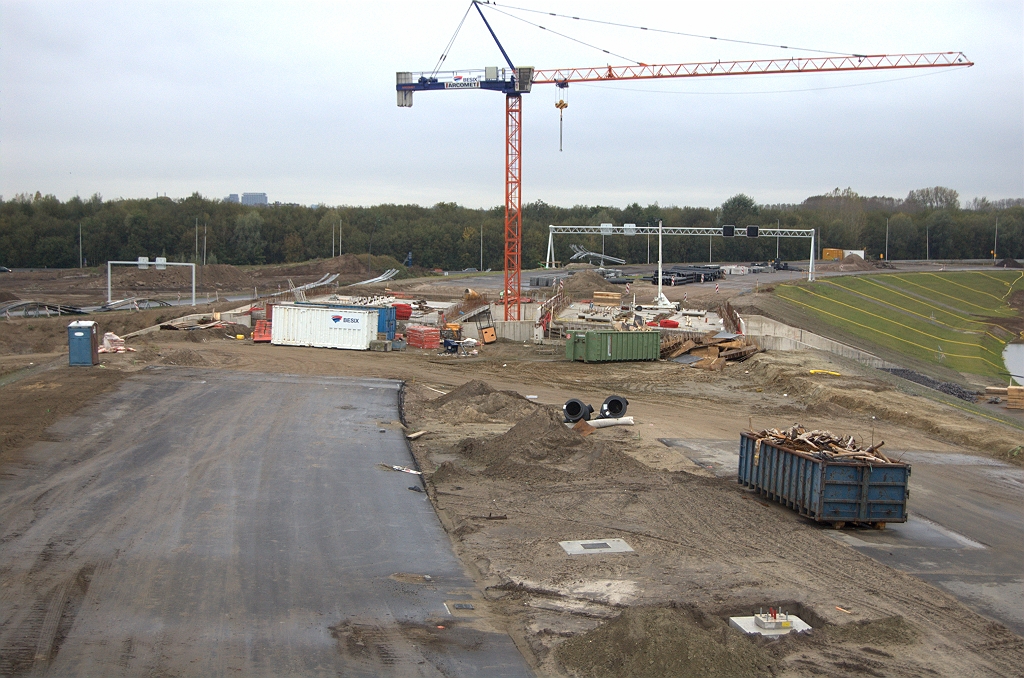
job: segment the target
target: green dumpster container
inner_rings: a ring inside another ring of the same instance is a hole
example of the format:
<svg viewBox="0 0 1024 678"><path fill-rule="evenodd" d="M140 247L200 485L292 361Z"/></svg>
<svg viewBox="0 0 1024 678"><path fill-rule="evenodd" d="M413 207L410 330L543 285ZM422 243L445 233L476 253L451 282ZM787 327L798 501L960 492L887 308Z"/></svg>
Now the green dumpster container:
<svg viewBox="0 0 1024 678"><path fill-rule="evenodd" d="M572 361L596 362L631 361L650 361L660 359L660 333L656 331L623 332L617 331L573 331L566 335L566 359Z"/></svg>

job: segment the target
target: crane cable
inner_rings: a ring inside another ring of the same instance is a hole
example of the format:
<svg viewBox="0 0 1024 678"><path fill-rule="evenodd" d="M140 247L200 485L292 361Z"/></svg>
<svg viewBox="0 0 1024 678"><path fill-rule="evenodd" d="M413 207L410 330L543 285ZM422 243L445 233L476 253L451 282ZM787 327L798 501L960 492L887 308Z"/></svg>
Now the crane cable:
<svg viewBox="0 0 1024 678"><path fill-rule="evenodd" d="M559 32L541 25L535 23L501 10L492 2L481 2L475 3L486 7L506 16L548 32L571 41L587 47L624 60L628 61L637 65L644 65L643 62L618 54Z"/></svg>
<svg viewBox="0 0 1024 678"><path fill-rule="evenodd" d="M471 1L464 15L451 38L442 53L437 63L431 73L431 77L435 77L446 59L465 21L474 5Z"/></svg>
<svg viewBox="0 0 1024 678"><path fill-rule="evenodd" d="M854 53L806 48L743 40L716 37L663 29L652 28L601 20L591 19L507 5L499 5L511 10L548 15L553 17L569 19L585 22L611 26L694 38L711 40L756 46L760 46L824 54L861 57L867 56ZM495 9L499 6L497 2L489 1L483 1L480 3Z"/></svg>

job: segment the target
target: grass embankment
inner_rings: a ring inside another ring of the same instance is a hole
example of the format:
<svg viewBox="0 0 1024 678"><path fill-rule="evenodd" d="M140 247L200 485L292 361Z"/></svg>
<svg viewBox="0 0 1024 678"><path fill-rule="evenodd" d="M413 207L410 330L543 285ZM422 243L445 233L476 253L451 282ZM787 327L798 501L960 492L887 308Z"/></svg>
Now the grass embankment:
<svg viewBox="0 0 1024 678"><path fill-rule="evenodd" d="M968 271L945 273L893 273L825 278L817 282L779 285L775 292L776 296L810 313L818 319L864 341L960 372L1004 379L1006 373L1001 356L1004 346L1024 329L1021 314L1008 303L1014 292L1024 289L1024 274L1018 272Z"/></svg>

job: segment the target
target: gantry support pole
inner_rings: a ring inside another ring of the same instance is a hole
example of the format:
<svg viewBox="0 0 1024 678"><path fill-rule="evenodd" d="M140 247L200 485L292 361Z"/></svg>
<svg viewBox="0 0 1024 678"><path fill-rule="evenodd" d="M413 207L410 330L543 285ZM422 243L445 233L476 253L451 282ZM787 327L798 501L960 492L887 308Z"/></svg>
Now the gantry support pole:
<svg viewBox="0 0 1024 678"><path fill-rule="evenodd" d="M506 99L506 162L505 199L505 253L504 276L504 320L521 320L521 303L520 303L522 251L521 180L522 102L520 94L509 94Z"/></svg>

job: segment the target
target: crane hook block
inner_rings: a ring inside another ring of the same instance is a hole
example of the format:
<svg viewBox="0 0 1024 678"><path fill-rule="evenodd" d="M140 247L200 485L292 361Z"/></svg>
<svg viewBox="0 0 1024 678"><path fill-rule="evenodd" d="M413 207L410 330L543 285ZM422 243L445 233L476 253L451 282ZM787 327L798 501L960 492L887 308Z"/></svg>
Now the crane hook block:
<svg viewBox="0 0 1024 678"><path fill-rule="evenodd" d="M555 103L555 107L559 109L559 110L563 110L568 107L568 103L563 100L559 100L559 101Z"/></svg>

